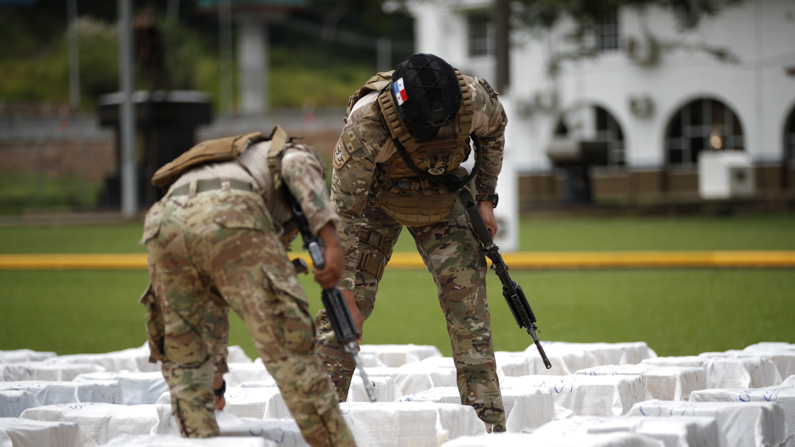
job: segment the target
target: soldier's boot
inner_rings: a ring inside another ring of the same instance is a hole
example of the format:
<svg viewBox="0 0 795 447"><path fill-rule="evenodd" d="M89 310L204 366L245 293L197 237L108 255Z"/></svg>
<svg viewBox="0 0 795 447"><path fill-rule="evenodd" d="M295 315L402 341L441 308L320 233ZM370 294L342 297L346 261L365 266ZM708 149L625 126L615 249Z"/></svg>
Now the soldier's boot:
<svg viewBox="0 0 795 447"><path fill-rule="evenodd" d="M336 390L337 396L340 402L346 402L351 380L355 369L355 362L351 356L345 353L333 330L325 309L321 309L318 313L315 320L317 342L315 346L315 355L320 361L324 369L330 378Z"/></svg>
<svg viewBox="0 0 795 447"><path fill-rule="evenodd" d="M185 366L169 361L163 362L162 370L170 390L172 410L182 436L200 438L219 436L220 432L215 417L215 411L214 398L211 385L213 377L213 362L209 359L195 367Z"/></svg>

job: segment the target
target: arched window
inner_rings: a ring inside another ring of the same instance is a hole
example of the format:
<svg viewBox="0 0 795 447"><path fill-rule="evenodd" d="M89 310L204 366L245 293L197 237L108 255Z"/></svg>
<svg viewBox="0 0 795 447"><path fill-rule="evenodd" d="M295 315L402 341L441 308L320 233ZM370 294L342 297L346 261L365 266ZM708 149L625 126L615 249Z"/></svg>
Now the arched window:
<svg viewBox="0 0 795 447"><path fill-rule="evenodd" d="M606 110L598 106L594 106L590 109L593 113L593 138L588 139L589 142L598 143L604 146L607 152L606 163L600 164L596 164L596 166L623 166L625 163L625 149L623 133L619 124L615 118ZM569 131L565 116L559 120L554 131L555 137L569 137Z"/></svg>
<svg viewBox="0 0 795 447"><path fill-rule="evenodd" d="M720 101L702 98L690 102L681 108L672 118L668 125L666 136L666 161L669 166L685 166L692 167L696 165L698 160L698 153L704 150L744 150L744 141L742 127L736 114L727 106Z"/></svg>

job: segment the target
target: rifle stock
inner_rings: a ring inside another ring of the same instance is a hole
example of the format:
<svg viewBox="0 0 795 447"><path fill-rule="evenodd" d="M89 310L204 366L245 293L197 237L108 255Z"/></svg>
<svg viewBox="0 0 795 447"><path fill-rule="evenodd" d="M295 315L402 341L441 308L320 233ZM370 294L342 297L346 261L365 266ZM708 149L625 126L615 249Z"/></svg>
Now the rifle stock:
<svg viewBox="0 0 795 447"><path fill-rule="evenodd" d="M532 338L547 369L551 368L552 366L537 336L536 318L520 285L511 279L508 272L508 268L499 252L499 247L495 245L486 225L468 188L464 187L460 191L460 198L470 219L475 234L483 246L485 255L492 260L492 267L502 283L503 289L503 295L516 322L520 328L525 329Z"/></svg>

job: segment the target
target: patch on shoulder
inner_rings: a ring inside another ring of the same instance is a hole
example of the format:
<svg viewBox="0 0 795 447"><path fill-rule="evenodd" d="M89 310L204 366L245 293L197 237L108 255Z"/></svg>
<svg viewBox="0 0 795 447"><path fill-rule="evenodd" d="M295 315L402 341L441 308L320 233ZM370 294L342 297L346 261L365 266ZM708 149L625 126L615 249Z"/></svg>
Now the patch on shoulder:
<svg viewBox="0 0 795 447"><path fill-rule="evenodd" d="M490 85L485 79L478 77L474 78L484 86L484 87L492 98L492 99L497 100L498 94Z"/></svg>
<svg viewBox="0 0 795 447"><path fill-rule="evenodd" d="M346 150L344 142L341 136L336 146L333 153L332 166L333 164L334 169L339 169L343 167L351 157L350 153Z"/></svg>

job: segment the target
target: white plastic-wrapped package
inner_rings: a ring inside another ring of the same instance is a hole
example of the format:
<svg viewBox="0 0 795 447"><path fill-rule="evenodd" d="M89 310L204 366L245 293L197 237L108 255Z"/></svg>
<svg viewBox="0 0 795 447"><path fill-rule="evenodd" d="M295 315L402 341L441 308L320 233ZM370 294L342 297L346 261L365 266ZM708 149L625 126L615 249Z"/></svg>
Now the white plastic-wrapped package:
<svg viewBox="0 0 795 447"><path fill-rule="evenodd" d="M769 402L749 402L745 403L723 402L691 402L652 401L636 404L627 415L632 416L659 417L679 417L684 416L713 417L717 420L721 436L725 437L725 442L728 447L773 447L778 446L786 440L786 425L784 412L778 404Z"/></svg>
<svg viewBox="0 0 795 447"><path fill-rule="evenodd" d="M0 389L0 418L18 418L26 409L41 406L41 404L32 393L28 391L9 389Z"/></svg>
<svg viewBox="0 0 795 447"><path fill-rule="evenodd" d="M662 441L639 434L624 432L604 434L587 434L564 436L548 436L541 434L501 434L460 438L444 444L444 447L522 447L533 446L556 447L664 447Z"/></svg>
<svg viewBox="0 0 795 447"><path fill-rule="evenodd" d="M531 388L502 389L502 399L506 417L506 428L508 432L528 432L553 420L556 416L556 410L551 391L545 388ZM400 398L399 402L431 402L451 404L461 404L460 391L454 387L437 387L414 394L407 395ZM566 416L571 412L561 408Z"/></svg>
<svg viewBox="0 0 795 447"><path fill-rule="evenodd" d="M383 376L371 377L367 376L375 392L377 402L393 402L401 397L400 389L394 379L390 376ZM369 398L366 391L363 380L357 371L355 371L350 384L347 399L348 402L369 402Z"/></svg>
<svg viewBox="0 0 795 447"><path fill-rule="evenodd" d="M238 345L228 346L227 361L228 364L237 363L252 363L253 359L248 356L242 348Z"/></svg>
<svg viewBox="0 0 795 447"><path fill-rule="evenodd" d="M781 386L795 386L795 375L791 375L782 382Z"/></svg>
<svg viewBox="0 0 795 447"><path fill-rule="evenodd" d="M645 388L642 376L626 375L591 376L586 375L569 375L565 376L538 376L506 377L501 383L501 389L519 389L527 387L542 387L551 389L555 404L572 411L572 415L591 416L609 416L626 414L634 404L645 401L650 398Z"/></svg>
<svg viewBox="0 0 795 447"><path fill-rule="evenodd" d="M130 406L99 403L84 403L80 404L61 404L27 409L21 414L21 419L44 421L60 421L77 423L83 431L99 445L104 444L115 437L125 434L179 434L178 428L170 413L170 405L134 405Z"/></svg>
<svg viewBox="0 0 795 447"><path fill-rule="evenodd" d="M0 389L21 390L27 391L34 395L41 406L48 405L90 402L97 402L117 404L121 404L123 399L118 382L113 380L103 380L91 382L74 382L23 381L15 382L0 382Z"/></svg>
<svg viewBox="0 0 795 447"><path fill-rule="evenodd" d="M712 417L645 418L624 416L625 417L573 417L568 419L553 421L538 429L534 433L541 436L547 437L624 432L636 433L662 441L665 447L726 447L724 437L720 436L718 425L716 419Z"/></svg>
<svg viewBox="0 0 795 447"><path fill-rule="evenodd" d="M109 447L226 447L230 446L241 447L278 447L277 443L263 438L255 437L246 438L225 436L212 438L185 438L175 435L156 436L136 435L124 435L113 439L113 440L105 445Z"/></svg>
<svg viewBox="0 0 795 447"><path fill-rule="evenodd" d="M517 352L495 351L495 357L498 369L498 374L500 378L509 376L514 377L535 374L532 359L531 361L528 355L522 352Z"/></svg>
<svg viewBox="0 0 795 447"><path fill-rule="evenodd" d="M159 363L149 363L150 351L147 343L140 347L105 353L64 355L49 358L45 361L50 363L67 364L73 363L78 364L92 364L102 366L104 370L114 372L129 371L133 372L137 371L146 372L161 371L161 367Z"/></svg>
<svg viewBox="0 0 795 447"><path fill-rule="evenodd" d="M786 432L788 440L795 441L795 387L788 387L776 386L754 389L715 389L696 391L691 394L691 401L696 402L775 402L782 408L785 415L786 427Z"/></svg>
<svg viewBox="0 0 795 447"><path fill-rule="evenodd" d="M74 379L72 383L96 383L100 382L113 381L117 382L121 395L121 400L116 402L109 402L105 400L94 400L91 402L98 402L119 403L127 405L155 404L163 393L168 391L168 386L161 372L103 372L97 373L81 374ZM65 402L50 402L53 403L67 403ZM80 400L81 403L87 400Z"/></svg>
<svg viewBox="0 0 795 447"><path fill-rule="evenodd" d="M349 427L357 438L364 440L370 447L437 446L448 440L462 436L486 434L485 424L480 420L472 407L458 404L445 404L426 402L413 403L393 402L391 403L341 403L340 409Z"/></svg>
<svg viewBox="0 0 795 447"><path fill-rule="evenodd" d="M379 345L364 344L360 346L360 355L369 357L373 354L382 365L389 367L398 367L408 363L417 362L429 357L442 357L441 353L435 346L429 345L416 345L412 344L398 345L393 345L389 344Z"/></svg>
<svg viewBox="0 0 795 447"><path fill-rule="evenodd" d="M641 364L648 365L662 366L667 367L667 366L686 367L702 367L706 369L709 362L709 359L697 356L671 356L669 357L660 357L645 359L640 362Z"/></svg>
<svg viewBox="0 0 795 447"><path fill-rule="evenodd" d="M275 385L275 381L266 368L263 361L259 358L250 363L232 363L228 364L229 372L225 373L224 377L227 387L236 387L246 382L273 382Z"/></svg>
<svg viewBox="0 0 795 447"><path fill-rule="evenodd" d="M761 343L754 345L747 346L743 351L730 351L733 352L743 352L747 354L760 355L769 358L776 366L782 378L786 378L795 374L795 344L781 343Z"/></svg>
<svg viewBox="0 0 795 447"><path fill-rule="evenodd" d="M48 358L57 356L55 352L45 352L35 351L28 349L20 349L16 350L0 350L0 363L12 363L33 362L42 361Z"/></svg>
<svg viewBox="0 0 795 447"><path fill-rule="evenodd" d="M378 377L389 376L393 378L398 386L401 395L413 394L436 387L442 387L457 386L456 376L456 372L455 368L443 366L434 366L428 363L418 362L403 365L400 367L365 367L365 371L369 377L373 378Z"/></svg>
<svg viewBox="0 0 795 447"><path fill-rule="evenodd" d="M104 367L94 364L74 364L42 362L26 362L22 363L0 364L0 377L7 382L32 381L40 380L43 381L71 381L80 374L105 371Z"/></svg>
<svg viewBox="0 0 795 447"><path fill-rule="evenodd" d="M54 421L37 421L15 418L0 418L0 446L8 447L94 447L98 444L83 432L77 423Z"/></svg>
<svg viewBox="0 0 795 447"><path fill-rule="evenodd" d="M755 355L739 355L735 353L703 353L698 356L708 359L707 367L708 383L708 388L758 388L782 384L782 379L777 367L769 358Z"/></svg>
<svg viewBox="0 0 795 447"><path fill-rule="evenodd" d="M706 368L696 367L676 367L672 366L664 367L647 364L639 364L637 365L606 365L577 371L577 374L592 375L641 375L645 381L645 386L652 398L662 400L687 400L693 390L707 389L707 373Z"/></svg>
<svg viewBox="0 0 795 447"><path fill-rule="evenodd" d="M594 355L579 344L561 342L543 341L542 344L546 354L552 365L552 369L546 369L535 345L531 345L523 352L530 357L533 368L533 375L568 375L578 370L592 367L599 366L599 363Z"/></svg>

